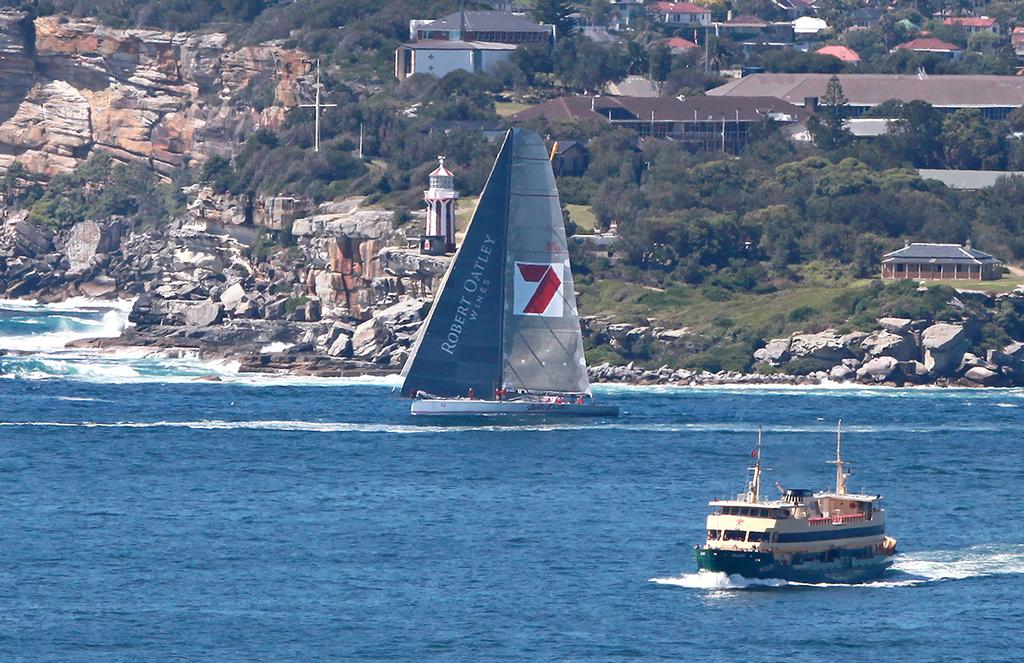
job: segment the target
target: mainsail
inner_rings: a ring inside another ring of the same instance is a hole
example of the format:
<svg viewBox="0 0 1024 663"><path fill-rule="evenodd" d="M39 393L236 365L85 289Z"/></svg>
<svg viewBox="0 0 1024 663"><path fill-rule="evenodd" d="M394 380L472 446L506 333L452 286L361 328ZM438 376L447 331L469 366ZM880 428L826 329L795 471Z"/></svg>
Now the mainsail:
<svg viewBox="0 0 1024 663"><path fill-rule="evenodd" d="M505 312L503 328L503 386L510 390L524 390L532 392L585 393L589 388L562 212L551 164L543 142L536 132L514 130L513 152L508 221L505 293Z"/></svg>
<svg viewBox="0 0 1024 663"><path fill-rule="evenodd" d="M413 396L420 392L434 396L491 398L499 387L514 391L581 394L589 391L564 227L553 173L544 145L537 133L513 128L506 136L468 228L403 371L402 395Z"/></svg>

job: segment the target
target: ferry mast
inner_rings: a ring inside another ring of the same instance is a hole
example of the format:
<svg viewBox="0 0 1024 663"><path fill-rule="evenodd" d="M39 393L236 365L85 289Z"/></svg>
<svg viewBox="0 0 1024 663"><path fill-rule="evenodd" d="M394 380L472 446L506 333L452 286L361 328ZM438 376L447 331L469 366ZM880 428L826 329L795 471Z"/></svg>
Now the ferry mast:
<svg viewBox="0 0 1024 663"><path fill-rule="evenodd" d="M845 495L847 492L846 481L850 474L844 472L844 465L841 454L842 436L842 419L839 419L837 426L837 436L836 461L828 461L836 465L836 484L835 493L838 495Z"/></svg>
<svg viewBox="0 0 1024 663"><path fill-rule="evenodd" d="M752 471L752 476L748 486L746 501L753 503L759 502L760 496L760 491L762 471L762 428L758 427L758 436L756 452L756 462L754 467L750 468Z"/></svg>

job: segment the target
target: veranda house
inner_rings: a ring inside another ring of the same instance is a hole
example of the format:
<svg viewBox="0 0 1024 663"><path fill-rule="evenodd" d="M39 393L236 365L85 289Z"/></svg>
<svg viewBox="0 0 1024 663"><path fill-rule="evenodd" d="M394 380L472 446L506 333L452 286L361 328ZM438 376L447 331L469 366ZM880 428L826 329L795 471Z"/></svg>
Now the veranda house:
<svg viewBox="0 0 1024 663"><path fill-rule="evenodd" d="M909 243L900 249L884 255L881 275L883 279L929 279L995 280L1002 277L1002 262L991 255L973 248L969 240L964 244Z"/></svg>

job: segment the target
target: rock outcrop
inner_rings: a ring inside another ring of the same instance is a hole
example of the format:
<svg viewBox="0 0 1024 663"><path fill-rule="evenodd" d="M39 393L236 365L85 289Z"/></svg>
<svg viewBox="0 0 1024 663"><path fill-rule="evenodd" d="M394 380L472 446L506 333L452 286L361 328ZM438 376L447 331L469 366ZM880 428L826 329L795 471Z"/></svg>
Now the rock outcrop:
<svg viewBox="0 0 1024 663"><path fill-rule="evenodd" d="M97 149L121 160L142 159L162 173L187 164L197 166L213 155L229 156L240 140L257 127L279 128L287 109L295 106L309 66L304 54L275 43L237 49L224 34L194 34L108 28L92 19L68 19L52 15L32 20L21 10L0 10L0 163L0 175L16 160L37 176L49 177L70 170ZM258 90L270 101L269 105L237 102Z"/></svg>

